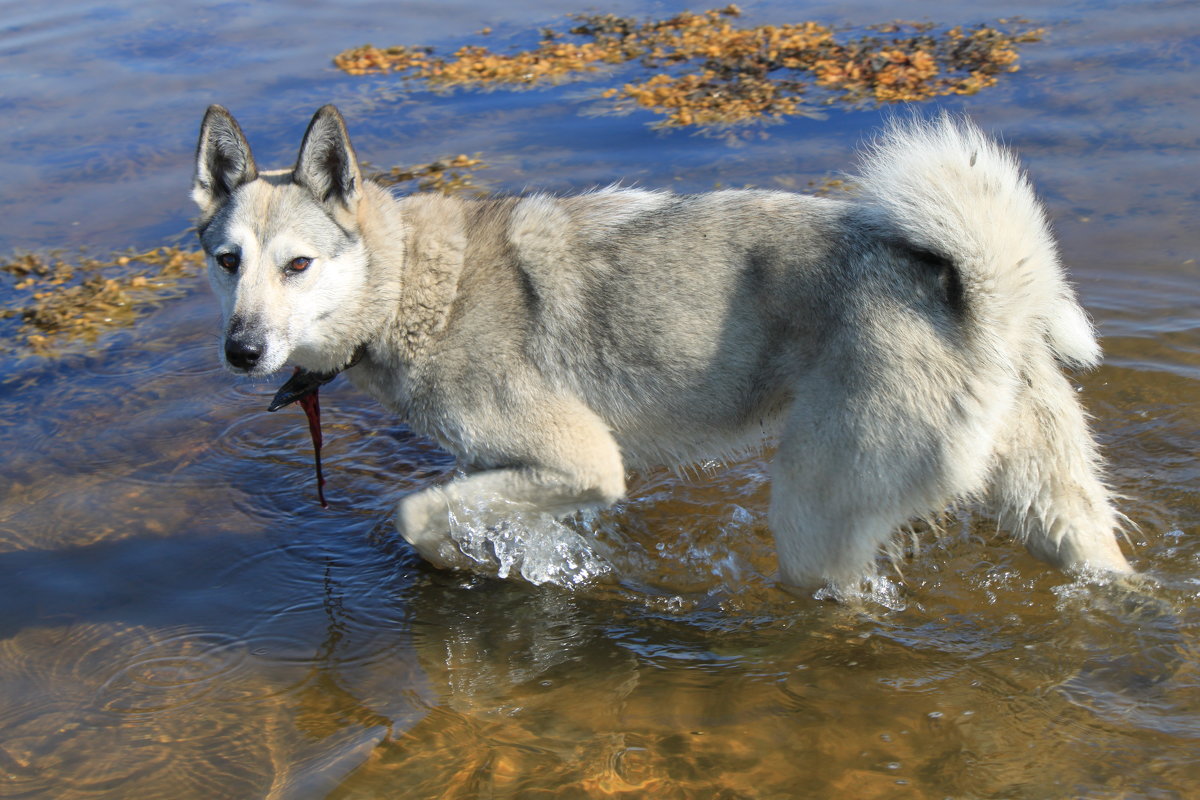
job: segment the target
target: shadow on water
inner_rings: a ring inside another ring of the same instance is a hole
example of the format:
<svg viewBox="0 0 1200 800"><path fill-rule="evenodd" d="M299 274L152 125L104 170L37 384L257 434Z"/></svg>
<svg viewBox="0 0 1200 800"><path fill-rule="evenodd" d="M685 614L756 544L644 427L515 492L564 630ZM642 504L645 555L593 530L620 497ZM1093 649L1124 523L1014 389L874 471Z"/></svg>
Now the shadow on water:
<svg viewBox="0 0 1200 800"><path fill-rule="evenodd" d="M329 789L379 741L423 715L425 683L413 659L403 608L377 599L402 582L403 566L390 559L372 574L365 562L309 562L293 548L284 555L276 548L254 552L232 537L201 537L185 540L127 540L93 545L56 557L34 552L9 553L0 558L0 570L23 601L6 604L0 671L12 692L0 716L6 734L0 764L5 773L0 796L85 796L112 791L122 796L157 796L179 786L207 796L315 796ZM263 587L261 595L223 590L246 580ZM376 590L364 592L364 579L378 583ZM352 570L353 586L343 582Z"/></svg>

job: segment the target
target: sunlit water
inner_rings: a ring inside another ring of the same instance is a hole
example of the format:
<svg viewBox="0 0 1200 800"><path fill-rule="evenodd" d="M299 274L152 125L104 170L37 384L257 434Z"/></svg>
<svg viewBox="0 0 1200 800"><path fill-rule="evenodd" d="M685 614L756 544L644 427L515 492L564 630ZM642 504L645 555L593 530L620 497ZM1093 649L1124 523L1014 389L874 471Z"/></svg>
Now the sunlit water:
<svg viewBox="0 0 1200 800"><path fill-rule="evenodd" d="M1148 580L1136 587L1077 584L1035 562L968 510L901 543L905 553L866 596L835 602L791 595L778 586L766 517L764 460L632 476L630 498L618 508L543 531L552 548L529 544L517 526L483 535L461 519L463 542L509 580L434 572L395 537L389 517L398 497L450 475L453 461L339 380L324 392L330 511L317 506L303 415L264 411L276 384L239 382L217 368L216 308L202 283L137 324L55 358L0 358L0 798L580 797L677 798L1183 798L1200 796L1200 265L1197 72L1200 10L1194 3L996 5L989 17L1022 15L1048 27L1046 42L1023 49L1022 71L976 97L950 101L1019 148L1046 199L1083 298L1105 337L1105 366L1077 378L1110 462L1111 481L1133 523L1131 555ZM221 101L239 116L262 164L288 164L312 109L332 100L347 114L360 156L382 167L480 151L494 167L479 176L498 190L586 188L618 179L688 191L741 184L795 188L848 166L852 147L880 122L880 112L831 110L826 120L796 119L738 139L649 131L650 115L592 117L591 82L523 93L428 95L379 78L347 78L328 66L334 52L363 42L459 46L490 25L495 47L577 9L565 3L150 4L60 2L6 6L1 41L0 250L148 247L187 237L191 149L204 105ZM747 4L748 21L884 22L898 15L966 25L988 19L968 4L862 2L806 6ZM594 10L644 13L621 0Z"/></svg>

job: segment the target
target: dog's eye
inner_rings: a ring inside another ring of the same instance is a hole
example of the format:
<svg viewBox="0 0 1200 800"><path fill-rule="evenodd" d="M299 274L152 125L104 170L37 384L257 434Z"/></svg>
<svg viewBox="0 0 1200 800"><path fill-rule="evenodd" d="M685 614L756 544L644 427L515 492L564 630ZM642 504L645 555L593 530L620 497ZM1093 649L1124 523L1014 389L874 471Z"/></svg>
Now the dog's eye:
<svg viewBox="0 0 1200 800"><path fill-rule="evenodd" d="M240 265L240 255L236 253L222 253L216 257L216 261L222 268L231 273L236 271Z"/></svg>
<svg viewBox="0 0 1200 800"><path fill-rule="evenodd" d="M296 257L289 262L287 266L288 272L301 272L307 269L312 262L313 258L303 257Z"/></svg>

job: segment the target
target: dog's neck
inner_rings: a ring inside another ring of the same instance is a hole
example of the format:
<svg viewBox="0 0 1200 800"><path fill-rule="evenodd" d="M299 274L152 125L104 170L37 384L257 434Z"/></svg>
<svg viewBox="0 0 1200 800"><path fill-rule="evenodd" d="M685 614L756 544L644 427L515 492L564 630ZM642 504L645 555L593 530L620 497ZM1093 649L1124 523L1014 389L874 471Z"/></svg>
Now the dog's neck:
<svg viewBox="0 0 1200 800"><path fill-rule="evenodd" d="M387 190L367 179L363 184L363 194L357 210L357 227L368 258L366 289L359 294L354 316L360 329L358 340L350 345L355 350L345 370L361 359L363 353L373 343L387 337L396 324L405 277L405 254L409 237L407 226L397 208L397 201Z"/></svg>
<svg viewBox="0 0 1200 800"><path fill-rule="evenodd" d="M466 244L463 200L431 193L395 199L384 189L368 182L359 216L360 230L368 250L375 301L372 306L381 310L374 340L391 338L384 352L399 353L405 359L415 358L446 326L463 268Z"/></svg>

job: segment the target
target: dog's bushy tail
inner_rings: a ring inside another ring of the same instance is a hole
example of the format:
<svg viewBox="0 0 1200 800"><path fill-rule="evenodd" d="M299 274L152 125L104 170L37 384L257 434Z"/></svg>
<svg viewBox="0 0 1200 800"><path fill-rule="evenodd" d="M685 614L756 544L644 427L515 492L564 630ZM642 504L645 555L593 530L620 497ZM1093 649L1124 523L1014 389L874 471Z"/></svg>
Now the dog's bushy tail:
<svg viewBox="0 0 1200 800"><path fill-rule="evenodd" d="M1038 332L1059 361L1070 366L1095 366L1101 354L1092 326L1066 279L1045 213L1014 155L965 119L943 114L931 120L914 117L896 119L865 149L857 182L865 201L880 207L911 243L948 258L959 272L969 313L980 315L983 325L973 327L1027 340L1031 333Z"/></svg>

